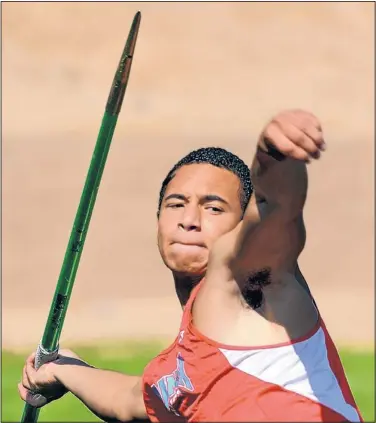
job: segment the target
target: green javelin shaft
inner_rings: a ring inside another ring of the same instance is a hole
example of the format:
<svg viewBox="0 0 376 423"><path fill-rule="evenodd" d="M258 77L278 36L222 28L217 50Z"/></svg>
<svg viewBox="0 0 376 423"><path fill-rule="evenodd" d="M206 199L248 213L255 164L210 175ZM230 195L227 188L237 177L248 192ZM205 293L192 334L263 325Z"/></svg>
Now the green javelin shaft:
<svg viewBox="0 0 376 423"><path fill-rule="evenodd" d="M44 363L56 359L57 355L59 340L68 306L69 301L93 210L111 142L121 108L129 77L141 16L140 12L137 12L133 20L129 34L114 78L92 158L78 208L55 291L42 339L37 351L35 362L37 369ZM36 422L40 410L26 403L22 418L22 423Z"/></svg>

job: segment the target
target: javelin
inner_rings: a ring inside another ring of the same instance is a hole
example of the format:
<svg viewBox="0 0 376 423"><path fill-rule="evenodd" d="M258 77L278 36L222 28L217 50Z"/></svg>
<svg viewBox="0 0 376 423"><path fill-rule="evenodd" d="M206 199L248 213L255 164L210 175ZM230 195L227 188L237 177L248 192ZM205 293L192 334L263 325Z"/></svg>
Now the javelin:
<svg viewBox="0 0 376 423"><path fill-rule="evenodd" d="M59 341L75 278L91 218L108 153L128 82L136 41L141 19L141 13L137 12L133 20L128 37L117 68L112 84L98 136L76 215L52 302L42 339L37 349L35 360L35 368L37 369L43 364L54 360L58 357ZM21 420L22 423L32 423L37 422L40 409L26 403Z"/></svg>

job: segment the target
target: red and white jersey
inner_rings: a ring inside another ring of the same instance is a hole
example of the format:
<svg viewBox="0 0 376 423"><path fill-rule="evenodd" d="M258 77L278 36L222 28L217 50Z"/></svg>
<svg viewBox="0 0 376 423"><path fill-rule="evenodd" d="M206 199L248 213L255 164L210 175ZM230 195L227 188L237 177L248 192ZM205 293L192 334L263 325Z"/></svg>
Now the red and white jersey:
<svg viewBox="0 0 376 423"><path fill-rule="evenodd" d="M152 422L259 421L352 422L363 421L357 408L336 349L321 318L315 328L304 337L289 343L258 347L235 347L221 344L209 339L199 332L192 324L191 307L200 285L194 289L184 310L179 335L171 346L162 352L148 364L143 375L143 385L144 401L149 418Z"/></svg>

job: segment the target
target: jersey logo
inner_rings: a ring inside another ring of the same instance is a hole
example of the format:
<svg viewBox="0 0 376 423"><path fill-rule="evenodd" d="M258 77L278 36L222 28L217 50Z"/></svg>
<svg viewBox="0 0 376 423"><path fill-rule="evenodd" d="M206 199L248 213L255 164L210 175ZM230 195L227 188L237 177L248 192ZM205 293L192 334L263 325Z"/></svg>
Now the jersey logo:
<svg viewBox="0 0 376 423"><path fill-rule="evenodd" d="M183 358L179 352L177 358L177 367L173 372L160 378L156 383L151 386L153 390L162 401L167 409L180 416L178 409L183 396L186 391L192 392L194 389L193 385L185 370L185 363Z"/></svg>

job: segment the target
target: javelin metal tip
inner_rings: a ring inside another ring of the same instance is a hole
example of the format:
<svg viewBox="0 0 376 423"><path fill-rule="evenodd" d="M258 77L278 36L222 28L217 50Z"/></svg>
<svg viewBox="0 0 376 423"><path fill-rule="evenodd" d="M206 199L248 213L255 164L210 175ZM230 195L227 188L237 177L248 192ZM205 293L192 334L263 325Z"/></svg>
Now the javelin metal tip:
<svg viewBox="0 0 376 423"><path fill-rule="evenodd" d="M127 42L126 47L127 55L131 57L133 56L136 41L141 19L141 13L139 10L135 15L132 23Z"/></svg>
<svg viewBox="0 0 376 423"><path fill-rule="evenodd" d="M141 13L139 10L135 15L132 22L128 37L117 68L106 106L106 112L112 115L119 115L129 76L139 28L141 19Z"/></svg>
<svg viewBox="0 0 376 423"><path fill-rule="evenodd" d="M135 24L137 21L138 25L140 20L141 20L141 12L139 11L137 11L135 15L133 20L133 24Z"/></svg>

